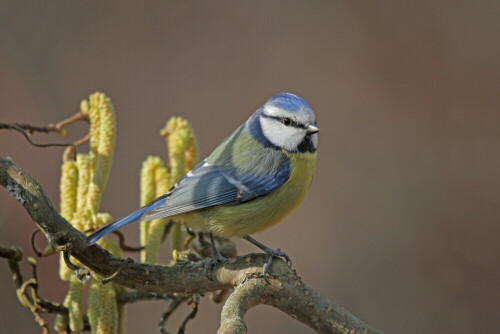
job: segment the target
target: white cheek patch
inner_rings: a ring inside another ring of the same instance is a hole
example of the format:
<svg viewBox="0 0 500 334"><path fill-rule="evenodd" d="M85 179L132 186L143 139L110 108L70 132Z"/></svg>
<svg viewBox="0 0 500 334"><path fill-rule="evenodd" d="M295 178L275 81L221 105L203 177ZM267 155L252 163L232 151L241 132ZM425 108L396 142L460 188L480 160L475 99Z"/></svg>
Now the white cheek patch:
<svg viewBox="0 0 500 334"><path fill-rule="evenodd" d="M273 145L283 148L290 151L296 151L298 146L302 141L305 135L305 130L290 126L286 126L280 122L270 118L261 117L260 120L261 127L264 135Z"/></svg>

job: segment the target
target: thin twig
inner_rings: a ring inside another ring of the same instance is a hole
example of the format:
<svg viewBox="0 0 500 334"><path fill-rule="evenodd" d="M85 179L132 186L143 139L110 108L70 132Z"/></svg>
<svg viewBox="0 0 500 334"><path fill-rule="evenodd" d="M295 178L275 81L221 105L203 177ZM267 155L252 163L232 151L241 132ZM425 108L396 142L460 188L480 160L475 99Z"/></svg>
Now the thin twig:
<svg viewBox="0 0 500 334"><path fill-rule="evenodd" d="M59 122L54 126L55 128L60 130L66 126L67 125L74 123L78 121L84 121L88 123L89 123L89 118L88 113L80 111L78 111L72 116L66 119ZM53 124L49 124L50 127Z"/></svg>
<svg viewBox="0 0 500 334"><path fill-rule="evenodd" d="M173 226L174 222L173 220L169 220L167 224L165 226L164 231L163 233L161 242L163 243L170 232L171 227Z"/></svg>
<svg viewBox="0 0 500 334"><path fill-rule="evenodd" d="M8 247L8 248L0 246L0 257L19 262L20 261L22 260L23 253L21 249L17 247Z"/></svg>
<svg viewBox="0 0 500 334"><path fill-rule="evenodd" d="M17 131L23 135L28 141L32 145L36 147L67 147L67 149L64 153L63 158L64 162L70 159L71 154L75 160L76 158L76 148L89 140L89 136L88 134L82 138L71 143L54 143L42 144L33 142L30 135L36 132L43 133L56 133L64 137L67 137L67 132L63 127L78 121L84 121L89 123L89 117L87 112L79 111L72 116L55 124L51 123L46 126L39 126L23 123L0 123L0 130L4 129Z"/></svg>
<svg viewBox="0 0 500 334"><path fill-rule="evenodd" d="M115 276L119 274L121 270L129 264L135 262L130 258L128 258L123 261L117 271L108 277L103 278L100 283L104 285L109 283Z"/></svg>
<svg viewBox="0 0 500 334"><path fill-rule="evenodd" d="M54 124L50 124L47 126L38 126L22 123L11 123L6 125L12 125L16 127L26 131L30 133L28 134L33 134L34 132L47 133L56 133L60 135L64 136L64 132L61 128L57 128Z"/></svg>
<svg viewBox="0 0 500 334"><path fill-rule="evenodd" d="M41 233L41 230L37 229L35 230L34 230L31 236L31 243L32 249L36 256L39 257L45 257L50 256L56 254L56 253L50 246L49 248L49 252L44 251L44 252L39 251L35 244L35 239L37 234Z"/></svg>
<svg viewBox="0 0 500 334"><path fill-rule="evenodd" d="M50 332L50 331L49 327L44 318L39 315L38 313L34 313L35 321L39 324L42 329L42 334L49 334Z"/></svg>
<svg viewBox="0 0 500 334"><path fill-rule="evenodd" d="M184 249L188 249L191 242L195 237L196 239L196 232L191 228L188 225L187 226L183 220L183 224L185 228L188 235L188 236L185 241L184 245Z"/></svg>
<svg viewBox="0 0 500 334"><path fill-rule="evenodd" d="M77 146L79 146L89 141L91 135L87 134L85 136L73 142L72 146L67 147L67 148L63 154L63 161L65 162L71 159L76 160L76 150ZM70 159L70 155L72 156Z"/></svg>
<svg viewBox="0 0 500 334"><path fill-rule="evenodd" d="M192 310L184 320L181 325L178 331L178 334L184 334L187 323L192 319L194 319L198 311L199 301L199 297L197 296L192 296L192 300L189 303L187 303L192 305Z"/></svg>
<svg viewBox="0 0 500 334"><path fill-rule="evenodd" d="M82 120L88 123L89 121L89 117L87 113L81 111L77 111L74 115L55 124L51 123L46 126L39 126L23 123L15 122L17 123L6 124L8 125L12 125L18 128L26 131L33 135L34 132L47 133L56 133L66 138L66 132L64 129L65 126ZM0 130L2 124L0 122Z"/></svg>
<svg viewBox="0 0 500 334"><path fill-rule="evenodd" d="M76 151L76 147L75 145L71 143L67 144L61 143L52 143L44 144L36 143L31 140L30 135L27 131L22 128L15 123L13 124L0 123L0 130L4 129L17 131L18 132L22 134L28 141L32 146L45 148L46 147L66 147L70 146L74 148Z"/></svg>
<svg viewBox="0 0 500 334"><path fill-rule="evenodd" d="M169 318L173 313L187 297L183 297L179 296L176 298L172 299L168 301L167 307L167 311L164 312L159 319L158 328L161 334L167 334L169 333L165 328L167 322Z"/></svg>
<svg viewBox="0 0 500 334"><path fill-rule="evenodd" d="M43 256L43 253L38 250L35 245L35 238L37 234L41 232L39 229L36 229L31 235L31 243L32 249L34 252L36 256L41 257Z"/></svg>
<svg viewBox="0 0 500 334"><path fill-rule="evenodd" d="M71 262L70 258L71 254L71 249L66 247L66 249L63 253L63 258L65 263L77 278L83 283L84 283L89 280L91 276L90 275L89 271L84 267L79 267ZM115 273L110 276L113 276L120 272L121 267L119 267ZM111 279L107 280L104 284L108 283Z"/></svg>
<svg viewBox="0 0 500 334"><path fill-rule="evenodd" d="M78 272L81 268L72 263L70 259L71 254L71 250L69 249L63 252L63 258L65 262L65 263L69 268L71 270L74 272Z"/></svg>
<svg viewBox="0 0 500 334"><path fill-rule="evenodd" d="M116 230L112 232L119 237L119 245L121 249L125 251L136 252L143 250L145 248L142 246L138 247L134 247L126 245L125 241L125 237L123 233L120 231Z"/></svg>

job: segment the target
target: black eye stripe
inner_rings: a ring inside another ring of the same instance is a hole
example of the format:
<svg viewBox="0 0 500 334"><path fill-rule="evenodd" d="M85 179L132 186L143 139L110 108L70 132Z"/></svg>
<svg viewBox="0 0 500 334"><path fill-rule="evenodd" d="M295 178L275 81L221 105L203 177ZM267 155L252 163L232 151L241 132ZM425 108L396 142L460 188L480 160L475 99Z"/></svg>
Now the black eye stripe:
<svg viewBox="0 0 500 334"><path fill-rule="evenodd" d="M292 122L290 123L292 124L288 125L296 128L307 129L307 128L308 127L303 124L297 122L290 118L287 118ZM268 118L276 120L282 123L284 118L282 117L266 115L267 114L262 114L261 116L265 118Z"/></svg>

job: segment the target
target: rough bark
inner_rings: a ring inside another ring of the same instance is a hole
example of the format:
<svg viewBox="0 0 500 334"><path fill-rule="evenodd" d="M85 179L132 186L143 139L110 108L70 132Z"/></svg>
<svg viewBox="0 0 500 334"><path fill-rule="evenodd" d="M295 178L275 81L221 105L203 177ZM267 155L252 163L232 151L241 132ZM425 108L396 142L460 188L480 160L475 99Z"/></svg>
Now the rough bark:
<svg viewBox="0 0 500 334"><path fill-rule="evenodd" d="M87 248L85 241L85 235L74 228L59 214L39 184L26 172L8 158L0 158L0 185L7 188L8 192L20 202L54 248L59 251L70 251L72 256L97 274L116 283L132 289L160 293L200 293L234 288L234 292L228 297L222 312L219 333L246 333L244 315L251 307L261 304L266 304L277 308L320 333L380 333L339 306L306 285L296 273L280 259L275 259L271 268L271 285L266 284L262 275L262 269L265 259L264 254L251 254L230 259L216 267L213 272L213 282L204 277L204 261L196 262L181 262L168 266L139 263L129 259L116 258L108 252L96 245Z"/></svg>

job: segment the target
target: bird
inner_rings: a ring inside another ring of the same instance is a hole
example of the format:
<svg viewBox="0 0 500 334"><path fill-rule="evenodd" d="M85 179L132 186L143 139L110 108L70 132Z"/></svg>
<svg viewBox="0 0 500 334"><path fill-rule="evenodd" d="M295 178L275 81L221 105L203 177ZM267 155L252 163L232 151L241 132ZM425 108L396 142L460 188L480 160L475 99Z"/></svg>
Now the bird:
<svg viewBox="0 0 500 334"><path fill-rule="evenodd" d="M194 167L163 195L142 207L98 229L87 237L87 246L92 245L108 233L136 221L148 221L166 217L198 226L210 233L213 256L205 265L205 273L216 264L226 260L218 250L214 240L214 234L226 238L235 236L243 238L252 243L266 253L266 260L263 269L263 277L268 284L268 272L274 257L283 257L291 267L292 262L288 254L280 250L268 247L249 236L275 225L296 208L303 199L311 184L316 164L319 128L316 123L316 116L310 105L299 96L289 93L280 93L271 97L231 134L222 141L209 156Z"/></svg>

